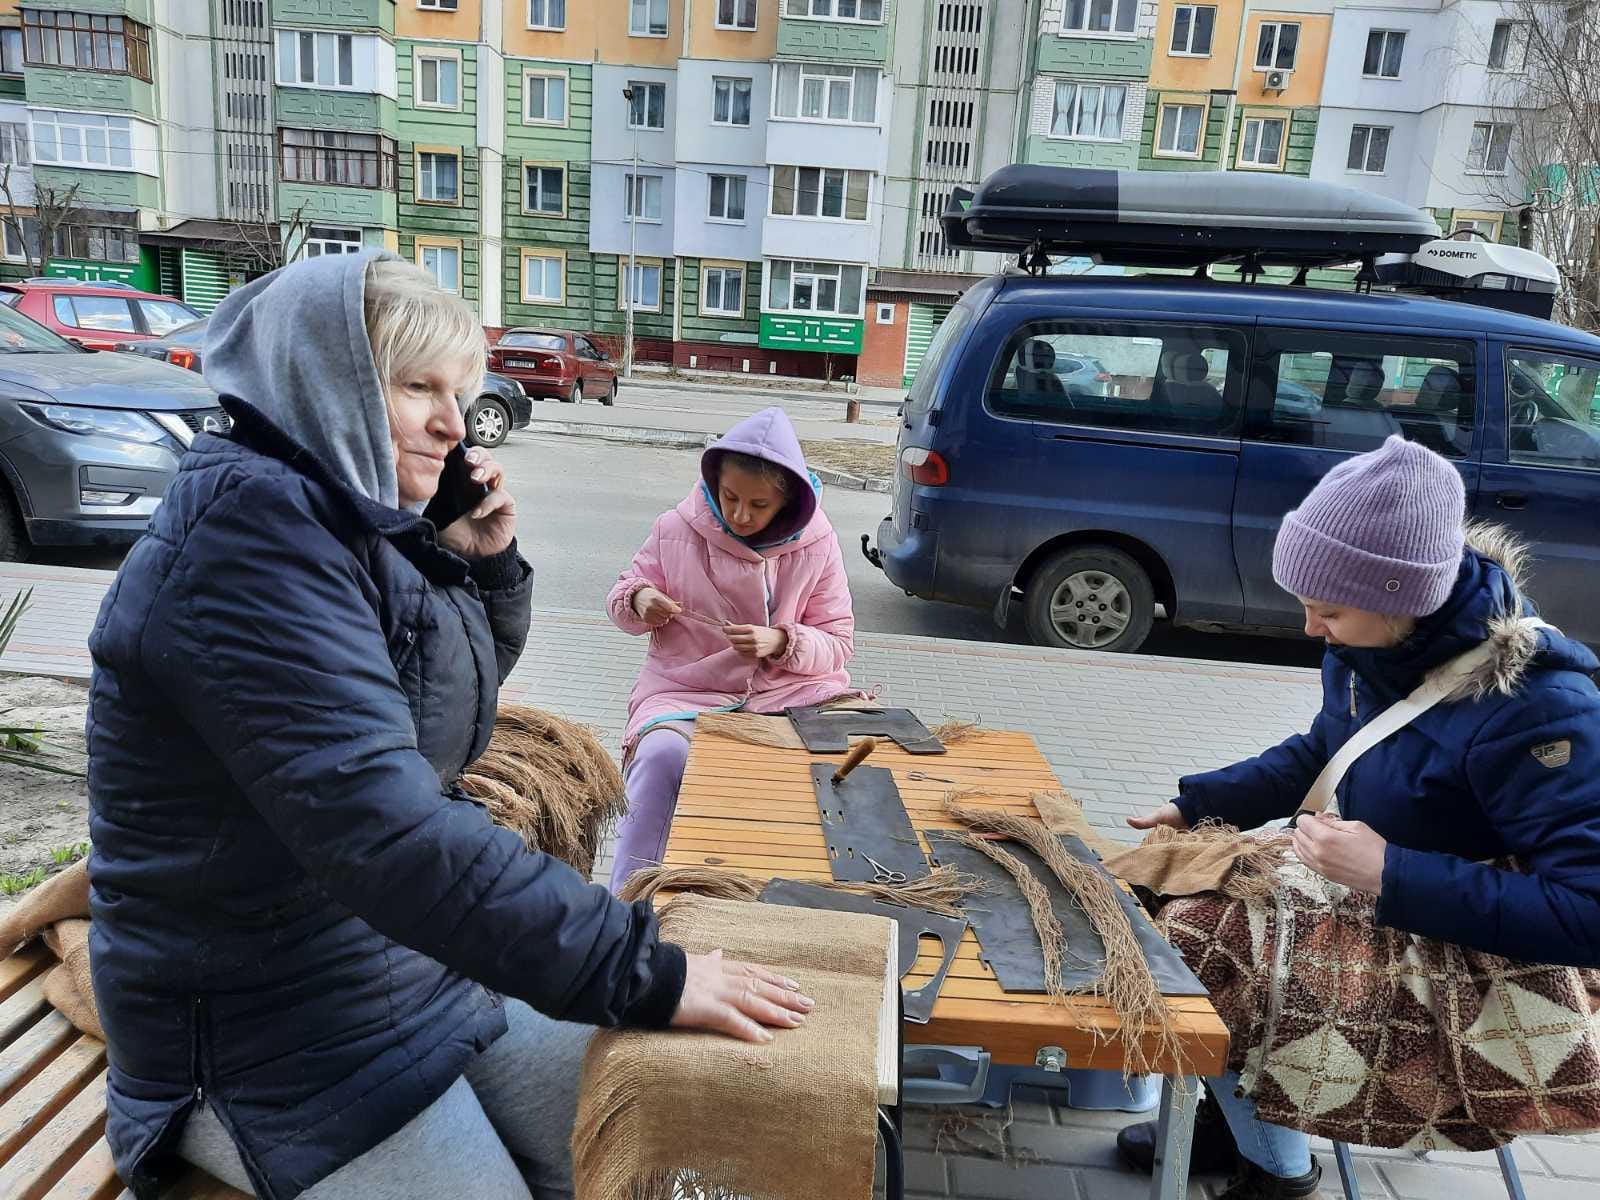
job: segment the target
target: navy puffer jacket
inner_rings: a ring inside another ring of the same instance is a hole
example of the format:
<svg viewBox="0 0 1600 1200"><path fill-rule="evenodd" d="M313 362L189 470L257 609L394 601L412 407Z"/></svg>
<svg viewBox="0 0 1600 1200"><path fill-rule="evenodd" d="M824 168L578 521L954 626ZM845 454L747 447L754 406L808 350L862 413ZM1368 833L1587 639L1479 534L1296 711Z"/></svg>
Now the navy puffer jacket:
<svg viewBox="0 0 1600 1200"><path fill-rule="evenodd" d="M502 992L556 1017L599 1024L666 1024L683 989L683 951L660 941L648 906L625 905L491 823L483 809L451 790L461 770L487 746L500 682L520 655L529 619L531 572L512 550L471 566L437 545L431 523L354 493L247 404L226 400L238 424L230 440L202 435L106 598L90 642L95 666L89 717L93 979L110 1048L109 1138L119 1170L141 1198L156 1194L191 1106L208 1102L233 1136L259 1196L287 1200L392 1134L449 1088L468 1061L505 1031Z"/></svg>
<svg viewBox="0 0 1600 1200"><path fill-rule="evenodd" d="M1433 671L1487 639L1495 654L1451 701L1438 705L1355 760L1338 789L1340 815L1364 822L1388 840L1377 917L1393 928L1524 961L1600 967L1600 694L1590 677L1600 664L1587 648L1548 628L1533 632L1514 618L1532 611L1518 589L1519 549L1491 532L1477 531L1448 602L1396 650L1331 649L1323 661L1323 705L1310 730L1244 763L1180 780L1179 807L1190 824L1212 817L1247 829L1294 814L1326 762L1368 721L1416 688ZM1515 854L1528 873L1502 870L1488 860Z"/></svg>

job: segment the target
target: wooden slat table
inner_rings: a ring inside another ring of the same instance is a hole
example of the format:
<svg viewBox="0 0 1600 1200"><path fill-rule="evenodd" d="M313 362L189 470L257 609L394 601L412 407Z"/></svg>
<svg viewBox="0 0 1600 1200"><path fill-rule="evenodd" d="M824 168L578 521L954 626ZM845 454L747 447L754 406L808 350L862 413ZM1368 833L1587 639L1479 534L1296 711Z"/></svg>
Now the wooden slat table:
<svg viewBox="0 0 1600 1200"><path fill-rule="evenodd" d="M809 772L810 762L827 757L800 750L771 749L702 733L694 739L664 859L668 866L722 865L759 878L829 879L828 857ZM1113 1010L1097 997L1074 997L1066 1009L1042 995L1006 993L979 957L977 939L969 928L926 1025L906 1023L902 1031L907 1044L978 1046L988 1051L996 1063L1033 1066L1041 1048L1061 1047L1071 1067L1121 1071L1125 1039L1144 1032L1123 1030ZM954 827L941 808L944 796L953 788L983 789L966 802L1038 817L1030 794L1057 790L1061 786L1029 735L1020 733L988 731L954 745L942 756L913 756L884 741L868 762L892 771L913 826L921 830ZM1185 1194L1189 1143L1198 1076L1217 1076L1224 1072L1229 1034L1207 998L1168 999L1182 1049L1182 1062L1155 1060L1166 1077L1160 1116L1162 1151L1151 1195L1158 1200L1177 1200ZM906 982L915 988L930 980L940 964L935 944L921 955Z"/></svg>

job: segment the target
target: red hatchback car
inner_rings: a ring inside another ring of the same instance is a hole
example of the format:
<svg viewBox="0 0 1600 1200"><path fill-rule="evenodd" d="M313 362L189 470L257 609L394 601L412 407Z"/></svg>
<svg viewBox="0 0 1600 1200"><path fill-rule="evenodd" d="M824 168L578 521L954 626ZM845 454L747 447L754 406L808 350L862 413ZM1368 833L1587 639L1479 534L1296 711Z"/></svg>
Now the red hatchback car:
<svg viewBox="0 0 1600 1200"><path fill-rule="evenodd" d="M489 369L519 382L529 396L542 399L553 398L566 402L577 402L586 397L599 399L606 406L614 404L617 393L617 368L607 355L586 336L571 332L518 327L506 331L489 351Z"/></svg>
<svg viewBox="0 0 1600 1200"><path fill-rule="evenodd" d="M138 290L129 285L68 279L44 278L0 285L0 301L68 340L91 350L108 351L126 343L162 337L184 325L200 319L203 314L170 297Z"/></svg>

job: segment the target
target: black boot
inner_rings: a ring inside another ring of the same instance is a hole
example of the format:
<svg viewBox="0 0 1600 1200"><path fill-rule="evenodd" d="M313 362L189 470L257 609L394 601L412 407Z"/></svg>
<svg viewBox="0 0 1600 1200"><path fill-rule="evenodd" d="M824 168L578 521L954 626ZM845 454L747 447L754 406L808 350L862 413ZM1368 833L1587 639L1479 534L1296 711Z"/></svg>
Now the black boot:
<svg viewBox="0 0 1600 1200"><path fill-rule="evenodd" d="M1192 1174L1226 1174L1236 1171L1239 1162L1234 1139L1220 1108L1207 1092L1198 1103L1189 1168ZM1155 1120L1126 1126L1116 1135L1119 1154L1128 1165L1147 1174L1153 1171L1158 1124Z"/></svg>
<svg viewBox="0 0 1600 1200"><path fill-rule="evenodd" d="M1318 1187L1321 1177L1321 1168L1313 1157L1311 1171L1294 1179L1274 1176L1247 1160L1240 1160L1240 1171L1230 1182L1227 1188L1218 1196L1218 1200L1319 1200L1323 1196Z"/></svg>

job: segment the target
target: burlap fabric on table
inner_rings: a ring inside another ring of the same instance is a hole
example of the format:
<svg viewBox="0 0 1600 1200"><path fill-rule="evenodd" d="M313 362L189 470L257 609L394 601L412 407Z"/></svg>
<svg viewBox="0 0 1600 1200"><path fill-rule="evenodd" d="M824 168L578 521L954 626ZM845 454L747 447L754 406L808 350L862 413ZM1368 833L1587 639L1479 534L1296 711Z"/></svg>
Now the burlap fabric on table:
<svg viewBox="0 0 1600 1200"><path fill-rule="evenodd" d="M1205 984L1232 1037L1229 1060L1264 1120L1355 1145L1484 1151L1526 1134L1600 1130L1600 972L1521 963L1378 925L1373 897L1331 883L1293 859L1276 868L1271 897L1231 898L1216 891L1173 901L1160 910L1157 925Z"/></svg>
<svg viewBox="0 0 1600 1200"><path fill-rule="evenodd" d="M59 962L44 975L44 997L81 1032L105 1039L95 1005L90 974L88 945L89 921L89 883L86 860L82 860L28 892L17 906L0 919L0 958L7 957L38 936Z"/></svg>
<svg viewBox="0 0 1600 1200"><path fill-rule="evenodd" d="M870 1200L876 1137L879 1015L885 993L890 921L867 915L806 910L682 895L660 909L662 936L696 953L721 949L732 959L765 964L799 981L817 1005L803 1028L779 1032L773 1042L759 1046L708 1033L608 1029L593 1038L584 1063L573 1149L577 1200L671 1200L675 1185L706 1200Z"/></svg>

